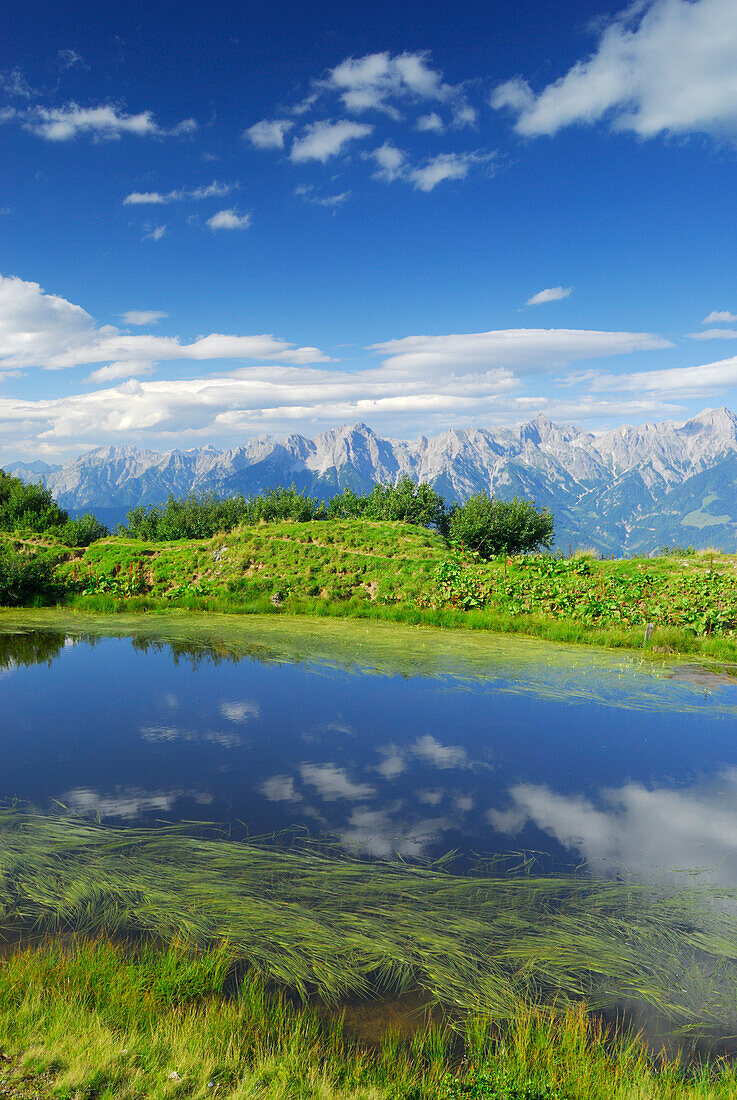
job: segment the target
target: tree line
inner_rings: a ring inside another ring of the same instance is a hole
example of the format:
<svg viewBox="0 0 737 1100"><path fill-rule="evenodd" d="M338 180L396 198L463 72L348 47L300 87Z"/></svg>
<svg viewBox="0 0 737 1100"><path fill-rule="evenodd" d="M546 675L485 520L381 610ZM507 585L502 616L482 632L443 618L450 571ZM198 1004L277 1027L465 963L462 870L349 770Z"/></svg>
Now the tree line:
<svg viewBox="0 0 737 1100"><path fill-rule="evenodd" d="M435 529L452 543L478 553L485 560L501 554L518 554L551 547L554 536L554 519L548 508L538 509L532 501L519 499L503 501L483 493L475 494L463 503L448 504L428 483L417 483L405 475L394 485L376 483L368 493L360 494L348 487L326 503L294 488L275 488L248 498L238 495L223 499L212 492L178 498L171 495L164 506L139 506L130 511L121 533L148 541L167 541L202 538L229 531L241 524L250 525L282 521L305 522L316 520L359 518L382 521L399 521Z"/></svg>
<svg viewBox="0 0 737 1100"><path fill-rule="evenodd" d="M399 521L435 529L455 545L461 545L487 559L500 554L517 554L551 547L554 534L554 519L548 508L538 509L532 501L518 499L504 501L479 492L463 503L448 503L426 481L418 484L405 475L394 485L377 483L364 495L347 488L326 503L293 487L277 487L247 498L240 494L221 499L214 491L177 498L171 494L164 505L141 505L128 512L126 522L116 533L153 542L203 538L230 531L237 526L283 521L304 522L319 520L362 518L368 520ZM66 546L83 547L109 534L108 529L91 512L72 520L42 484L28 484L0 470L0 532L52 535Z"/></svg>

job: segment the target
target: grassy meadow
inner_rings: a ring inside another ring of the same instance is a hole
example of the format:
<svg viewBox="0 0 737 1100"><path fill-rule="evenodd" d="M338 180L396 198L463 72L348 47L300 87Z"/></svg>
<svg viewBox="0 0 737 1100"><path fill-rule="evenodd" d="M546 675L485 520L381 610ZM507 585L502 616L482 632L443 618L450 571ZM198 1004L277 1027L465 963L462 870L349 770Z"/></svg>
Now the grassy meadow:
<svg viewBox="0 0 737 1100"><path fill-rule="evenodd" d="M412 524L356 519L248 525L207 539L148 542L119 536L102 539L85 548L69 548L42 536L4 536L7 544L22 553L33 553L53 564L55 583L53 599L67 607L100 612L159 611L173 608L241 613L283 613L373 619L536 635L551 641L643 648L646 624L655 626L646 648L659 652L691 653L726 661L737 660L737 557L716 552L671 553L652 558L599 560L589 553L566 558L546 554L496 558L486 562L450 548L441 534Z"/></svg>

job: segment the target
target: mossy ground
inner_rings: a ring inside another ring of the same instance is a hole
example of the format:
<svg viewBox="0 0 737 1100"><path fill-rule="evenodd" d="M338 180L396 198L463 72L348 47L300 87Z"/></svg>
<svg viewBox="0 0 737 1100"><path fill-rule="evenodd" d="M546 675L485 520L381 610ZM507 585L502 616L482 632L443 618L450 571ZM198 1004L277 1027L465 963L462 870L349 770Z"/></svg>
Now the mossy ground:
<svg viewBox="0 0 737 1100"><path fill-rule="evenodd" d="M242 528L211 539L151 544L118 536L102 540L83 550L69 550L42 540L13 540L15 545L47 554L57 562L60 601L67 607L100 612L160 611L173 608L241 613L283 613L373 619L534 635L552 641L643 649L646 623L654 623L653 635L644 647L650 651L693 654L724 661L737 661L737 556L715 552L613 560L535 556L496 559L488 563L463 562L454 584L438 585L436 570L450 555L445 539L432 531L400 523L339 520L302 523L286 522Z"/></svg>

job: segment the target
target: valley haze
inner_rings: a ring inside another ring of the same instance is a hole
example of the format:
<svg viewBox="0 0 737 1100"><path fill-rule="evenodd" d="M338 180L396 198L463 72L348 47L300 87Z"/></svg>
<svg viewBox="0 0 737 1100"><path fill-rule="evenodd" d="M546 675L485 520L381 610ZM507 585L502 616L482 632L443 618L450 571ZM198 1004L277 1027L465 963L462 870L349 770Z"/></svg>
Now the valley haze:
<svg viewBox="0 0 737 1100"><path fill-rule="evenodd" d="M311 439L294 433L283 438L257 436L240 447L220 451L212 447L160 452L128 446L96 448L62 465L10 463L7 470L27 481L43 481L64 508L77 515L90 509L111 525L124 520L130 507L163 503L168 497L213 491L220 496L260 493L272 487L289 485L326 500L347 487L366 493L374 482L394 483L404 475L429 483L449 501L462 501L475 492L488 492L507 499L519 494L551 509L556 519L556 545L561 548L592 547L604 554L647 554L669 544L736 550L737 535L737 415L725 408L707 409L683 423L673 421L619 427L599 435L556 424L541 414L516 428L451 428L432 438L405 441L383 438L361 423L324 432Z"/></svg>

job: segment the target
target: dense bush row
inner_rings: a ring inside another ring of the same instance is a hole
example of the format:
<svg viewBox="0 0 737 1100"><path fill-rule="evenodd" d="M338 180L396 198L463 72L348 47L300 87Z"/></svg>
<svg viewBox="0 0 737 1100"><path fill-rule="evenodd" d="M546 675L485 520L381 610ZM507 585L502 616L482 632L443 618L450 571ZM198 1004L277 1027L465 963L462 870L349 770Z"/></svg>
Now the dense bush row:
<svg viewBox="0 0 737 1100"><path fill-rule="evenodd" d="M125 533L147 541L165 541L202 538L229 531L238 525L289 520L303 522L315 520L357 518L380 521L400 521L436 529L453 543L472 550L487 559L502 553L520 553L550 546L554 535L554 519L547 509L538 510L532 502L515 499L510 502L496 500L483 493L473 496L464 504L449 505L428 483L416 484L406 475L395 485L376 484L368 494L358 494L348 487L326 504L292 488L277 488L247 499L241 495L219 500L215 493L192 494L182 500L170 496L164 506L139 506L128 513Z"/></svg>

